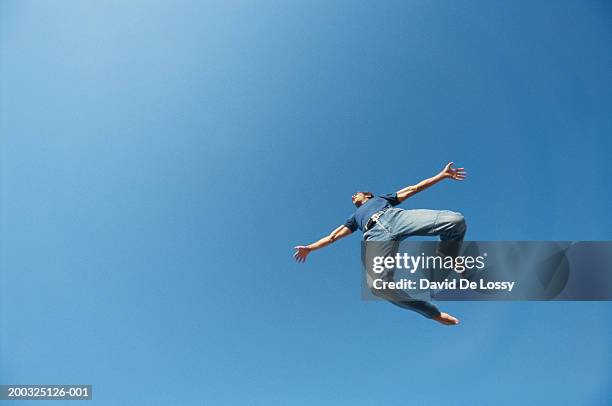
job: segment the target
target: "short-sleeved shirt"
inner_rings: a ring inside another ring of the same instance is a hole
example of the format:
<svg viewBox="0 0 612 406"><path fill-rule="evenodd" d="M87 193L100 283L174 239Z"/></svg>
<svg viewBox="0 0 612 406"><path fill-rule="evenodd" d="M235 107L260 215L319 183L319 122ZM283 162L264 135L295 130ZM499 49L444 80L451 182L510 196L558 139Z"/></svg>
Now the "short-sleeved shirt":
<svg viewBox="0 0 612 406"><path fill-rule="evenodd" d="M398 205L400 202L396 193L377 196L375 196L369 199L357 209L354 214L343 224L353 232L358 228L363 232L368 221L372 215L386 208Z"/></svg>

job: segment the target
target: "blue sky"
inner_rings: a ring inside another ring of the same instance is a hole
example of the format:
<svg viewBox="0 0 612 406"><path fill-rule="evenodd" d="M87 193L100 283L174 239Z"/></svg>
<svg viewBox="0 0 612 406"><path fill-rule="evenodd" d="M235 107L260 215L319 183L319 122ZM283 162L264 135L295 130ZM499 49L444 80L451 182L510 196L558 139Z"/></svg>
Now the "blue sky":
<svg viewBox="0 0 612 406"><path fill-rule="evenodd" d="M460 327L446 328L388 304L361 301L358 234L311 256L305 265L293 262L292 246L312 242L340 224L353 212L349 197L356 189L387 193L435 174L451 159L470 171L466 183L443 183L405 202L403 208L455 209L467 216L469 240L611 240L612 170L609 163L612 146L612 5L605 1L479 1L289 2L17 1L0 1L0 383L90 383L94 389L94 404L133 405L198 405L543 404L600 405L610 403L612 374L612 306L608 303L443 303L441 307L462 319Z"/></svg>

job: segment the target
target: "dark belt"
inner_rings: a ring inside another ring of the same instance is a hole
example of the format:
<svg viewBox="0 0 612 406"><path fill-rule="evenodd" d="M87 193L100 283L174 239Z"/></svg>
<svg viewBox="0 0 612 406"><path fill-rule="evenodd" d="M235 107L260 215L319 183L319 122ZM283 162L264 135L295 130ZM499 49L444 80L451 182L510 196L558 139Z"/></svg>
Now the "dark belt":
<svg viewBox="0 0 612 406"><path fill-rule="evenodd" d="M365 232L370 230L377 222L380 217L389 208L387 207L377 212L373 215L370 218L366 224L364 231Z"/></svg>

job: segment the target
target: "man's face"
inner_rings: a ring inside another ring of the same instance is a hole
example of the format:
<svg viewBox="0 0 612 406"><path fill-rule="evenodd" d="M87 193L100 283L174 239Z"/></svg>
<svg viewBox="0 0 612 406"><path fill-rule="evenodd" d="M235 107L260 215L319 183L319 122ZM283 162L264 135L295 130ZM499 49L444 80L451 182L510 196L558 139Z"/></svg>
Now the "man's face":
<svg viewBox="0 0 612 406"><path fill-rule="evenodd" d="M358 207L362 205L366 200L367 199L364 193L362 192L356 192L356 193L352 195L352 203Z"/></svg>

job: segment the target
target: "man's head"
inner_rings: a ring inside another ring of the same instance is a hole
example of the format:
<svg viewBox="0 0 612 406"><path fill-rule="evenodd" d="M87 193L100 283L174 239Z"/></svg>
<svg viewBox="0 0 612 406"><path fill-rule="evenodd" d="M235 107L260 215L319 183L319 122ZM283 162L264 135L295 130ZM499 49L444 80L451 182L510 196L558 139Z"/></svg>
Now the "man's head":
<svg viewBox="0 0 612 406"><path fill-rule="evenodd" d="M369 199L375 196L370 192L363 192L359 191L352 195L352 202L356 207L360 207L363 204Z"/></svg>

